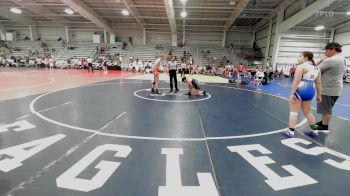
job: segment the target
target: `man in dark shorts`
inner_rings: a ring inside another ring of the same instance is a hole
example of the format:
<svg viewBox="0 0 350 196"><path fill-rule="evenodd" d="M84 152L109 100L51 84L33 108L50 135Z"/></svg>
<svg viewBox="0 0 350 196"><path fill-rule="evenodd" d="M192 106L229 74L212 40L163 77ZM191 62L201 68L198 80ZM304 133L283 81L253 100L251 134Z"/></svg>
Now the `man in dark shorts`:
<svg viewBox="0 0 350 196"><path fill-rule="evenodd" d="M198 96L200 95L204 95L204 96L206 95L206 91L200 91L201 87L200 89L200 84L198 80L194 79L190 79L190 78L183 77L182 80L182 82L187 84L188 89L188 93L185 94L188 95L192 95L192 89L194 89L194 95Z"/></svg>
<svg viewBox="0 0 350 196"><path fill-rule="evenodd" d="M325 47L325 55L326 57L322 59L318 62L318 66L321 72L322 90L322 102L317 104L317 113L322 114L322 121L316 123L318 127L318 130L328 130L328 126L332 117L332 109L337 100L341 93L343 88L343 80L342 78L345 71L346 66L345 59L341 54L342 50L340 44L336 42L329 42Z"/></svg>

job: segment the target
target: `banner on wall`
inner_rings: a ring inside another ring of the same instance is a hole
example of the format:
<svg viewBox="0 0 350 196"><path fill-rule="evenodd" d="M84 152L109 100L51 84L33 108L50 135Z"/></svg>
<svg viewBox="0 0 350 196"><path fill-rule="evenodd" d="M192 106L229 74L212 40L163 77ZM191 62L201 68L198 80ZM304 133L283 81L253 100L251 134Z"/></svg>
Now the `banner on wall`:
<svg viewBox="0 0 350 196"><path fill-rule="evenodd" d="M93 43L100 44L101 42L101 35L97 34L93 34Z"/></svg>
<svg viewBox="0 0 350 196"><path fill-rule="evenodd" d="M16 41L16 32L6 32L5 37L7 42L8 41Z"/></svg>

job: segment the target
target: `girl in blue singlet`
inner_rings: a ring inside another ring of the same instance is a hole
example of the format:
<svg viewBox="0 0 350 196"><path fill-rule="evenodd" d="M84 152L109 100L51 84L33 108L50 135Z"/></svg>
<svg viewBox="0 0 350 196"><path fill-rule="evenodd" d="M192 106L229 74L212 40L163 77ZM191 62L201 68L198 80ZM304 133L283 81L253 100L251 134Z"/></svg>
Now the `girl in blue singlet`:
<svg viewBox="0 0 350 196"><path fill-rule="evenodd" d="M297 117L300 106L302 111L308 122L313 134L317 134L314 115L311 112L311 102L315 94L315 88L317 93L317 102L321 102L321 74L313 59L313 52L302 52L298 59L299 64L296 70L295 76L292 87L289 99L290 112L289 121L289 130L283 131L282 134L287 137L294 137L294 133L295 127L297 123ZM305 134L309 135L306 131Z"/></svg>

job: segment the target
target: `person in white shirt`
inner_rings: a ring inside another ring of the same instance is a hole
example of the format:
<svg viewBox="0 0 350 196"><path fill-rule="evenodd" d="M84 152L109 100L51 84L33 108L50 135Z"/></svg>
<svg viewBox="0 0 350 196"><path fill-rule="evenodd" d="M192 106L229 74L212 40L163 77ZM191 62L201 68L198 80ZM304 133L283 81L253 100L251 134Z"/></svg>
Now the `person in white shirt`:
<svg viewBox="0 0 350 196"><path fill-rule="evenodd" d="M39 57L37 57L36 60L36 69L39 65L39 68L42 64L42 59Z"/></svg>
<svg viewBox="0 0 350 196"><path fill-rule="evenodd" d="M49 65L49 59L46 57L44 60L45 69L48 69Z"/></svg>
<svg viewBox="0 0 350 196"><path fill-rule="evenodd" d="M77 59L77 67L78 69L82 69L83 65L83 60L81 59Z"/></svg>
<svg viewBox="0 0 350 196"><path fill-rule="evenodd" d="M145 71L148 75L151 71L151 66L152 66L150 61L148 61L147 63L146 61Z"/></svg>
<svg viewBox="0 0 350 196"><path fill-rule="evenodd" d="M121 66L122 66L122 61L123 59L121 55L120 54L119 59L118 65Z"/></svg>
<svg viewBox="0 0 350 196"><path fill-rule="evenodd" d="M138 68L137 69L138 64L137 66L137 62L135 59L132 63L132 71L135 72L136 72Z"/></svg>
<svg viewBox="0 0 350 196"><path fill-rule="evenodd" d="M171 57L171 61L168 62L168 70L170 78L170 92L174 91L173 90L173 82L174 80L175 88L175 93L179 91L177 83L177 63L176 58L177 57L173 56Z"/></svg>
<svg viewBox="0 0 350 196"><path fill-rule="evenodd" d="M185 76L186 67L187 67L186 63L183 61L182 60L181 67L181 77Z"/></svg>
<svg viewBox="0 0 350 196"><path fill-rule="evenodd" d="M264 76L264 72L260 69L258 69L256 73L256 77L259 77L257 78L262 79Z"/></svg>
<svg viewBox="0 0 350 196"><path fill-rule="evenodd" d="M49 63L49 67L50 71L52 71L54 67L54 59L51 57L50 56Z"/></svg>
<svg viewBox="0 0 350 196"><path fill-rule="evenodd" d="M89 73L91 71L93 74L93 68L92 61L93 61L91 57L89 57L88 59L87 57L88 71Z"/></svg>
<svg viewBox="0 0 350 196"><path fill-rule="evenodd" d="M321 82L321 74L320 70L316 65L313 59L313 53L306 51L301 53L298 60L299 64L297 68L295 76L291 90L289 101L290 110L289 121L289 129L282 132L283 135L289 138L295 137L294 136L295 127L297 123L297 117L300 106L307 120L312 131L307 131L303 133L310 136L317 133L317 126L315 123L315 118L311 111L311 107L312 101L315 95L315 89L317 93L317 97L316 99L318 103L322 101L321 93L322 89Z"/></svg>
<svg viewBox="0 0 350 196"><path fill-rule="evenodd" d="M102 63L102 67L104 72L108 72L107 71L108 62L105 58Z"/></svg>
<svg viewBox="0 0 350 196"><path fill-rule="evenodd" d="M138 64L139 72L144 72L144 65L142 61L138 59Z"/></svg>

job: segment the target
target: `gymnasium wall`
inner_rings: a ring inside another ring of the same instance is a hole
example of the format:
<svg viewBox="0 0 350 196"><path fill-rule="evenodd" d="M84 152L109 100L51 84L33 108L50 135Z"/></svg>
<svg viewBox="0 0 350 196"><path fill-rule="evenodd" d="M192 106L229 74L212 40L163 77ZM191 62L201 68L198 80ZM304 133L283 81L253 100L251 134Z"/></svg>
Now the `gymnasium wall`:
<svg viewBox="0 0 350 196"><path fill-rule="evenodd" d="M62 37L64 40L66 37L65 28L63 27L37 27L37 36L42 38L42 40L56 40L60 37Z"/></svg>
<svg viewBox="0 0 350 196"><path fill-rule="evenodd" d="M267 25L255 33L255 39L257 46L263 54L265 57L266 50L268 39L268 35L269 25ZM273 46L273 40L270 40L270 46Z"/></svg>
<svg viewBox="0 0 350 196"><path fill-rule="evenodd" d="M9 31L11 32L15 31L16 33L16 40L23 40L26 36L30 37L30 33L29 28L25 27L16 27L12 28L6 28L9 33Z"/></svg>
<svg viewBox="0 0 350 196"><path fill-rule="evenodd" d="M70 34L70 42L92 42L92 36L95 32L96 33L103 35L103 31L96 31L88 30L84 31L80 30L77 30L73 29L75 30L69 30ZM66 35L63 37L66 38Z"/></svg>
<svg viewBox="0 0 350 196"><path fill-rule="evenodd" d="M217 31L209 33L191 32L186 32L185 39L187 45L200 46L210 46L221 47L222 44L223 32ZM101 34L102 38L104 35L103 30L98 28L86 27L87 28L79 27L69 27L70 39L71 42L92 42L92 35L95 33ZM246 30L244 31L228 31L226 35L226 40L225 45L227 46L233 43L235 47L252 47L252 39L253 33ZM66 37L66 31L64 26L59 26L47 27L37 26L37 36L42 38L42 40L56 40L61 36L65 41ZM154 30L146 30L146 44L151 45L160 44L166 46L171 45L171 32L158 31ZM143 45L143 33L142 29L116 29L116 41L129 41L129 37L132 37L134 45ZM16 26L7 28L10 31L16 31L18 41L23 40L25 36L31 37L30 36L29 26ZM178 32L177 42L182 43L182 32ZM109 39L109 35L107 35L108 41Z"/></svg>
<svg viewBox="0 0 350 196"><path fill-rule="evenodd" d="M253 32L245 31L228 31L226 35L226 45L230 45L232 42L234 45L234 47L252 47Z"/></svg>
<svg viewBox="0 0 350 196"><path fill-rule="evenodd" d="M276 64L296 64L300 52L305 51L310 51L314 53L316 59L323 55L324 53L322 49L330 40L331 30L320 31L316 31L312 28L294 28L286 32L281 35L280 44L277 50L277 55ZM266 51L266 47L268 39L268 30L269 26L265 25L263 28L259 29L256 33L256 43L265 56ZM275 48L274 46L275 28L275 19L273 20L271 37L269 47L269 52L267 56L271 57Z"/></svg>
<svg viewBox="0 0 350 196"><path fill-rule="evenodd" d="M171 45L172 35L171 37L171 32L162 32L150 31L146 31L146 44L149 45L153 45L157 44L170 46ZM134 38L132 39L143 40L143 36L142 34L136 37L132 37ZM141 42L137 42L136 44L141 45L143 45L142 40ZM124 33L127 34L127 32L125 32L120 34L122 38L124 34Z"/></svg>
<svg viewBox="0 0 350 196"><path fill-rule="evenodd" d="M269 23L267 23L260 29L255 33L255 37L256 43L258 47L263 54L264 57L266 54L266 50L268 39ZM274 39L276 24L276 18L273 18L272 22L271 35L269 46L269 50L267 56L271 58L274 48Z"/></svg>
<svg viewBox="0 0 350 196"><path fill-rule="evenodd" d="M281 40L279 48L277 50L278 52L277 63L297 63L297 57L301 51L308 50L313 51L317 57L324 52L319 49L324 47L325 43L329 42L330 38L330 29L325 32L317 32L312 29L301 29L295 30L295 29L287 32L283 34ZM255 34L257 46L259 47L264 56L268 56L271 60L275 48L274 43L276 23L276 16L272 21L271 36L270 43L268 43L268 37L269 23L267 23L261 28ZM302 10L302 1L298 0L293 3L286 8L284 11L283 21L291 17L297 13ZM308 6L317 0L306 0L305 2L306 6ZM269 46L269 51L265 51L268 44Z"/></svg>
<svg viewBox="0 0 350 196"><path fill-rule="evenodd" d="M201 33L186 33L185 36L185 40L188 46L189 45L200 45L221 46L223 35L223 33L217 33L214 32L210 33L205 33L207 34Z"/></svg>
<svg viewBox="0 0 350 196"><path fill-rule="evenodd" d="M281 35L280 46L279 44L277 63L282 64L297 64L297 60L300 52L305 51L310 51L314 53L314 58L317 59L324 55L324 50L322 50L325 46L330 40L331 30L320 31L316 31L312 29L293 29L286 32Z"/></svg>
<svg viewBox="0 0 350 196"><path fill-rule="evenodd" d="M283 34L281 39L280 46L278 49L278 56L277 63L297 63L297 57L301 51L308 50L314 52L316 57L324 53L320 49L329 41L330 31L323 31L319 32L312 29L300 29L298 30L291 30ZM186 35L186 41L188 45L201 46L221 46L223 33L217 33L201 34L188 32ZM226 45L232 43L237 47L243 46L248 47L252 47L252 41L253 33L246 31L229 31L226 35ZM37 31L38 37L42 37L43 40L57 40L58 37L66 38L64 27L37 27ZM147 45L159 44L164 45L170 45L171 41L171 32L166 32L146 31L146 41ZM135 30L121 29L116 32L117 41L128 41L130 36L132 37L135 45L143 45L143 34L142 30L134 29ZM92 42L92 33L101 33L102 36L104 31L97 29L76 29L70 28L71 41L86 42L84 41ZM263 53L265 53L268 31L268 25L256 32L256 43ZM344 52L349 51L348 46L349 42L347 38L350 34L350 30L344 28L336 31L335 40L344 45ZM17 27L17 28L10 29L16 31L18 40L22 40L26 36L30 36L29 28L21 27ZM268 56L271 56L274 49L273 44L275 23L273 23L270 45L270 50ZM180 32L178 35L178 43L182 42L182 36ZM346 53L349 57L350 54Z"/></svg>
<svg viewBox="0 0 350 196"><path fill-rule="evenodd" d="M336 30L334 42L335 41L339 43L344 47L342 47L343 51L343 55L345 55L349 61L350 59L350 25L347 25L347 26L337 29Z"/></svg>

